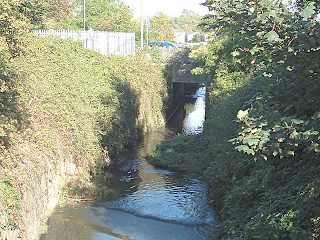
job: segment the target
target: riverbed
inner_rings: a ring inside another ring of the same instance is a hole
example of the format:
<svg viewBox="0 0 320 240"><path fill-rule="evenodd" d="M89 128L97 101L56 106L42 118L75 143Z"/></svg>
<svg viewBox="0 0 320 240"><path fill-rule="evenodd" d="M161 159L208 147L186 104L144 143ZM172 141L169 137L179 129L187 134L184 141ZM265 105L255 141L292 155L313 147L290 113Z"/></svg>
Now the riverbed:
<svg viewBox="0 0 320 240"><path fill-rule="evenodd" d="M162 140L172 137L173 133L168 130L159 130L148 134L135 152L127 156L130 168L125 167L119 171L118 181L113 190L118 193L116 199L107 199L75 208L69 208L57 209L48 222L48 233L42 236L42 240L120 240L205 240L214 239L217 220L214 210L208 205L207 187L204 183L195 178L163 169L156 168L148 163L145 158ZM205 98L198 96L187 114L184 123L184 131L188 133L195 130L198 135L203 128ZM187 130L189 122L192 129Z"/></svg>

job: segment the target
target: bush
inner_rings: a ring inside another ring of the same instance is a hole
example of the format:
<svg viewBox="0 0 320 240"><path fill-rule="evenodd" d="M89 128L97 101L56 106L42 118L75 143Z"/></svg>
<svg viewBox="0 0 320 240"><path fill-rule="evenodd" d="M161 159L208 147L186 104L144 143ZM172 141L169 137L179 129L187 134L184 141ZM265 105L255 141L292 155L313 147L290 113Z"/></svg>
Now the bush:
<svg viewBox="0 0 320 240"><path fill-rule="evenodd" d="M166 96L166 83L162 75L162 67L155 64L150 56L142 52L130 57L116 57L108 58L85 49L77 43L67 42L51 38L43 39L30 38L25 43L25 53L12 59L8 51L1 49L5 54L1 55L0 68L1 103L0 141L1 145L0 160L0 179L11 179L12 185L16 192L24 195L28 193L23 191L38 179L46 178L53 170L58 176L64 163L70 160L74 163L81 182L91 181L95 173L99 173L103 167L113 164L118 164L115 160L118 154L127 150L135 144L139 133L143 133L154 128L164 127L163 108L164 100ZM0 199L4 209L10 209L7 203L8 198L1 193ZM20 211L16 209L15 214ZM10 216L14 215L9 211Z"/></svg>
<svg viewBox="0 0 320 240"><path fill-rule="evenodd" d="M240 1L225 0L225 5L218 4L226 11L219 12L221 18L205 19L204 24L209 28L215 28L220 34L206 49L190 54L199 59L204 70L212 73L213 80L207 101L207 117L203 135L198 139L187 137L188 141L181 141L182 137L167 142L158 147L153 160L162 165L190 171L204 178L209 184L212 204L219 210L224 227L221 238L252 239L319 239L319 202L320 198L319 179L316 173L319 169L319 100L319 52L316 44L319 40L315 33L319 30L319 23L314 21L309 15L308 19L301 19L300 13L276 12L273 25L281 25L277 33L266 30L266 23L261 24L261 19L250 13L247 5ZM240 7L239 14L235 14L233 7ZM215 0L207 4L215 7ZM263 13L268 12L270 8L264 8ZM199 164L201 169L192 167ZM286 19L286 25L280 19Z"/></svg>

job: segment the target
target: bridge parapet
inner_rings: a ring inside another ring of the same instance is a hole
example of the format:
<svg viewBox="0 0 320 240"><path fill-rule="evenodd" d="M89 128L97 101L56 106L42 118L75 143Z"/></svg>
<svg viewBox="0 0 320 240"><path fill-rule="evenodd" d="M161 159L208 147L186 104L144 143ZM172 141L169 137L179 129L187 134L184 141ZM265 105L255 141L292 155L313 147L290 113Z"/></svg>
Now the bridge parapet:
<svg viewBox="0 0 320 240"><path fill-rule="evenodd" d="M190 72L182 72L178 71L172 74L172 83L189 83L196 84L196 83L200 84L204 84L208 83L212 80L212 76L210 75L195 75Z"/></svg>

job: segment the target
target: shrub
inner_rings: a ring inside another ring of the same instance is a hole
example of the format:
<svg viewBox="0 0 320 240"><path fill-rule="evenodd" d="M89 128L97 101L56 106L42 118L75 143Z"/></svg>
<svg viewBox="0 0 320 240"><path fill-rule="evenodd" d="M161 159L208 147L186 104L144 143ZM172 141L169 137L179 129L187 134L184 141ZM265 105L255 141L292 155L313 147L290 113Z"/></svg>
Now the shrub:
<svg viewBox="0 0 320 240"><path fill-rule="evenodd" d="M77 43L63 41L50 38L42 39L30 38L25 43L25 53L12 59L8 51L1 49L6 55L1 55L0 62L1 109L0 136L1 145L0 160L0 179L11 179L14 191L23 195L28 193L22 191L40 179L53 172L58 175L62 174L61 166L71 160L75 164L80 186L89 181L105 167L111 164L117 165L116 156L120 153L126 151L135 144L139 134L155 128L164 127L163 108L164 100L166 96L166 83L162 75L162 68L153 62L152 58L147 54L142 52L130 57L115 57L109 58L85 49ZM7 194L0 193L1 204L4 202L4 209L9 209ZM15 213L7 212L11 217L19 214L19 209L15 208Z"/></svg>
<svg viewBox="0 0 320 240"><path fill-rule="evenodd" d="M224 228L222 238L251 239L317 239L319 235L319 179L316 174L319 170L319 70L319 22L315 17L320 5L314 1L307 2L297 1L296 11L288 11L288 6L281 1L268 1L250 2L223 0L225 1L207 1L207 5L215 11L215 16L207 16L203 21L203 25L209 30L214 29L217 36L207 49L196 52L192 55L201 60L203 70L213 73L213 81L207 102L207 116L204 133L201 137L202 147L194 146L194 138L182 143L178 138L157 148L156 158L170 166L169 158L177 159L181 165L177 168L192 170L189 166L201 162L200 176L205 178L210 186L212 201L219 211ZM174 154L167 152L166 148L174 149Z"/></svg>

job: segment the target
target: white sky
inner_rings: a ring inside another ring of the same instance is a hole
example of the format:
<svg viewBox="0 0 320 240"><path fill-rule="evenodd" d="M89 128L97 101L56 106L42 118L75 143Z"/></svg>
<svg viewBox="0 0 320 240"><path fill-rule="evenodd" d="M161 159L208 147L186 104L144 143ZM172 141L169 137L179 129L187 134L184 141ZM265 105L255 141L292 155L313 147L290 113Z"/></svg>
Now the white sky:
<svg viewBox="0 0 320 240"><path fill-rule="evenodd" d="M206 7L200 5L200 3L204 2L204 0L122 0L125 4L129 5L134 11L136 16L140 16L140 1L143 1L144 15L148 16L152 16L160 12L163 12L168 15L173 16L179 16L183 9L187 9L192 10L202 15L206 14L208 11Z"/></svg>

